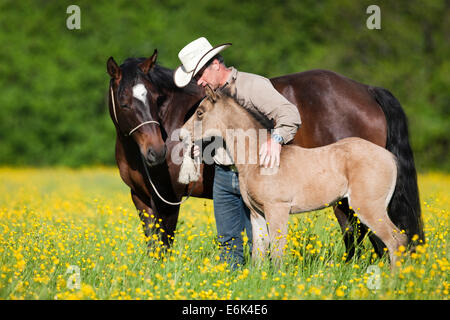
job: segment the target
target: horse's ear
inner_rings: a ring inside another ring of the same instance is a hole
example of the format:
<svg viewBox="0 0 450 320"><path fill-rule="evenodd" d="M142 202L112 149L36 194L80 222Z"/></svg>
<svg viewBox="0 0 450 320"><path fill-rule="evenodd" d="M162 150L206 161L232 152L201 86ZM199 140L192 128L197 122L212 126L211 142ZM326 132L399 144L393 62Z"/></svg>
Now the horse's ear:
<svg viewBox="0 0 450 320"><path fill-rule="evenodd" d="M149 70L155 65L157 58L157 49L155 49L153 55L149 58L148 58L143 62L139 64L138 65L141 70L144 74L148 73Z"/></svg>
<svg viewBox="0 0 450 320"><path fill-rule="evenodd" d="M110 57L107 62L107 71L110 76L115 79L119 79L121 75L121 71L120 68L115 61L113 57Z"/></svg>
<svg viewBox="0 0 450 320"><path fill-rule="evenodd" d="M206 95L207 99L208 99L212 102L215 102L217 99L217 95L213 89L208 85L205 88Z"/></svg>

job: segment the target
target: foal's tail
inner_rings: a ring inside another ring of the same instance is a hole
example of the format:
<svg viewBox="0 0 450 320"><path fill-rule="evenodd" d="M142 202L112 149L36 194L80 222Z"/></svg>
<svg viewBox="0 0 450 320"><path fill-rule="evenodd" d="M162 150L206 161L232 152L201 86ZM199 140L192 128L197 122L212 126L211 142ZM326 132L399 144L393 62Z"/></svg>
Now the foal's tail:
<svg viewBox="0 0 450 320"><path fill-rule="evenodd" d="M401 230L405 230L411 249L420 241L425 242L422 220L416 169L415 167L413 153L409 141L408 124L406 116L398 100L387 90L383 88L369 86L368 90L381 107L385 115L387 124L387 139L386 148L397 157L398 174L396 187L388 207L388 214L394 224Z"/></svg>

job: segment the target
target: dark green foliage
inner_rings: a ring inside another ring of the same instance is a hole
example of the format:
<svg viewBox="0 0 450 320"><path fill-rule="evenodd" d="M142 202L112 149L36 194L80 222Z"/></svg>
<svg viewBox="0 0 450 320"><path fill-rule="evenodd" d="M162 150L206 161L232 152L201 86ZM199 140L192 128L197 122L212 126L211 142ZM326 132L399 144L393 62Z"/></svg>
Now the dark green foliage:
<svg viewBox="0 0 450 320"><path fill-rule="evenodd" d="M61 165L114 164L115 131L107 109L107 92L109 77L106 72L106 60L111 55L120 63L127 57L150 56L156 47L159 53L159 63L174 70L179 64L177 53L184 45L200 36L206 36L213 45L230 41L234 45L223 53L227 65L232 65L244 71L260 74L269 77L316 68L330 69L361 82L387 88L399 99L409 119L411 140L419 169L439 168L448 170L450 81L449 38L450 22L448 1L378 1L381 11L381 30L369 30L366 26L366 9L374 1L300 1L296 0L278 1L265 0L253 1L221 0L171 1L15 1L3 0L0 4L0 105L2 109L0 120L0 164L25 165ZM81 30L66 29L67 8L72 3L81 7Z"/></svg>

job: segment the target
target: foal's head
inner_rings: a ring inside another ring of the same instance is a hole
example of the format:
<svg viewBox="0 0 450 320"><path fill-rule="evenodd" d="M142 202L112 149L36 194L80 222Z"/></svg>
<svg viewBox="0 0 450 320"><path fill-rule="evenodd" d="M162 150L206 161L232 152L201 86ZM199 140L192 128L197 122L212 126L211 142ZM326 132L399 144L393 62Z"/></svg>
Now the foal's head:
<svg viewBox="0 0 450 320"><path fill-rule="evenodd" d="M228 129L241 129L245 130L262 128L263 126L256 117L258 115L254 115L240 105L231 89L222 90L218 92L213 90L207 85L205 91L206 95L195 112L188 121L184 124L183 129L180 135L180 139L185 139L189 133L192 141L210 138L216 136L226 138Z"/></svg>
<svg viewBox="0 0 450 320"><path fill-rule="evenodd" d="M161 132L158 115L158 104L157 106L158 93L154 85L149 78L149 74L155 67L157 55L156 49L154 53L149 59L139 58L141 59L129 58L119 67L111 56L107 62L107 70L111 78L110 84L109 99L110 114L119 134L130 137L135 141L139 148L141 153L149 166L154 166L162 163L165 159L167 150Z"/></svg>
<svg viewBox="0 0 450 320"><path fill-rule="evenodd" d="M236 102L227 94L216 92L206 85L205 90L206 95L192 116L184 125L180 134L180 139L185 139L189 135L193 141L196 140L200 140L216 136L225 136L225 131L227 128L229 116L232 111L231 105Z"/></svg>

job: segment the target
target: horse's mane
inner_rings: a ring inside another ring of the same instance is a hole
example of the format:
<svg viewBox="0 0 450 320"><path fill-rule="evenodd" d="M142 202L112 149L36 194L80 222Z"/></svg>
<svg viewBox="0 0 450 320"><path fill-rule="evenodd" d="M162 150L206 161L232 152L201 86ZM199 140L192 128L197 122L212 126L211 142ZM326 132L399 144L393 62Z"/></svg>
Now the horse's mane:
<svg viewBox="0 0 450 320"><path fill-rule="evenodd" d="M147 58L127 58L120 67L122 70L122 79L119 88L119 94L124 87L134 86L137 76L140 75L144 77L154 85L159 91L182 92L191 95L195 95L199 94L199 89L193 79L186 87L180 88L174 83L173 76L174 70L155 64L147 74L143 73L137 65L142 62Z"/></svg>

